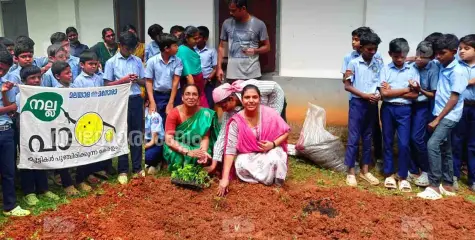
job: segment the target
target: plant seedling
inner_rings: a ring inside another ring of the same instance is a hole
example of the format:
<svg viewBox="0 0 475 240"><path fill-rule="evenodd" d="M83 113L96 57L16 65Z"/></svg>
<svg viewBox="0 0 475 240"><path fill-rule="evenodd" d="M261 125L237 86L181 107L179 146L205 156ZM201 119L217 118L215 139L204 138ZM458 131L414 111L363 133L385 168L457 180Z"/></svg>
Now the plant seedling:
<svg viewBox="0 0 475 240"><path fill-rule="evenodd" d="M200 166L196 166L192 164L185 164L182 168L178 168L177 170L172 172L171 178L171 182L176 185L186 188L194 190L201 190L210 186L210 178L205 170Z"/></svg>

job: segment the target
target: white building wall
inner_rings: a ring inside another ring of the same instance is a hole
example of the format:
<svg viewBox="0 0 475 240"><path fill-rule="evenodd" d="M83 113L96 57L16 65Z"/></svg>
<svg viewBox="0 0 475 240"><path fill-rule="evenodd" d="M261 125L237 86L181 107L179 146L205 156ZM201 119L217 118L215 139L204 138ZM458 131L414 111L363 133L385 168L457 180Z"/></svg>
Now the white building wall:
<svg viewBox="0 0 475 240"><path fill-rule="evenodd" d="M208 27L210 31L209 46L215 46L214 40L215 32L214 30L215 26L215 11L214 0L179 0L167 1L145 0L145 30L147 30L149 26L156 23L160 25L164 28L164 32L168 33L170 28L175 25L180 25L184 27L191 25L198 26L202 25ZM151 41L150 37L146 35L145 40L147 44Z"/></svg>
<svg viewBox="0 0 475 240"><path fill-rule="evenodd" d="M409 42L410 50L410 55L415 53L418 43L425 38L424 31L424 23L425 1L404 0L394 1L367 0L366 17L366 21L365 25L371 27L378 35L381 38L382 42L379 47L379 51L383 58L385 63L389 63L391 60L388 53L390 41L398 37L403 37Z"/></svg>
<svg viewBox="0 0 475 240"><path fill-rule="evenodd" d="M65 17L61 14L64 19L60 18L59 10L67 11L74 15L75 13L74 8L68 9L66 4L61 4L61 6L57 3L64 1L69 1L73 2L73 0L25 0L28 25L29 37L35 41L35 56L45 56L47 47L52 44L50 42L50 37L52 33L60 31L66 31L59 26L66 24L74 24L70 17Z"/></svg>
<svg viewBox="0 0 475 240"><path fill-rule="evenodd" d="M81 42L91 47L96 43L102 39L101 33L103 28L108 27L114 28L114 17L113 0L77 0L77 6L74 0L26 0L26 6L29 35L35 42L35 56L46 56L46 50L50 44L50 37L53 32L64 32L67 27L73 26L77 28L79 32Z"/></svg>
<svg viewBox="0 0 475 240"><path fill-rule="evenodd" d="M66 28L71 26L75 26L76 28L76 14L75 1L73 0L60 0L58 1L57 2L57 14L59 21L56 25L56 28L61 32L65 32Z"/></svg>
<svg viewBox="0 0 475 240"><path fill-rule="evenodd" d="M436 31L456 34L458 37L462 37L466 35L475 33L475 13L475 1L471 0L454 0L450 1L442 0L426 0L425 17L425 21L424 36Z"/></svg>
<svg viewBox="0 0 475 240"><path fill-rule="evenodd" d="M453 33L460 37L470 33L475 33L475 24L469 24L475 22L475 1L471 0L403 0L397 1L375 0L281 0L281 35L280 52L281 60L280 75L296 77L331 78L341 78L340 70L343 56L351 50L351 31L360 26L364 25L373 28L383 41L378 49L387 62L390 58L387 53L389 42L395 38L404 36L409 42L413 54L417 45L427 35L435 31L447 33Z"/></svg>
<svg viewBox="0 0 475 240"><path fill-rule="evenodd" d="M102 30L108 27L114 29L114 11L113 0L79 0L78 4L78 8L79 14L77 28L79 32L81 42L91 47L98 42L102 41Z"/></svg>
<svg viewBox="0 0 475 240"><path fill-rule="evenodd" d="M303 77L314 77L331 78L336 76L340 76L338 67L341 63L342 56L351 49L351 31L364 24L364 0L334 0L330 1L326 0L281 0L281 34L280 53L281 57L280 62L280 75L284 76Z"/></svg>

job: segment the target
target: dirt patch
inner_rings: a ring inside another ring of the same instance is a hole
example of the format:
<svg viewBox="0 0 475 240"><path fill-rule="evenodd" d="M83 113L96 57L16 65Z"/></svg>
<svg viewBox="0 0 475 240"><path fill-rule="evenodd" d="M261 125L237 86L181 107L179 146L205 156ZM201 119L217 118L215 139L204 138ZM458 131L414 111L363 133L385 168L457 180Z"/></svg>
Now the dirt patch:
<svg viewBox="0 0 475 240"><path fill-rule="evenodd" d="M290 122L288 123L291 128L291 131L289 135L288 142L292 144L296 144L297 143L300 136L301 131L302 127L302 124L297 124L293 122Z"/></svg>
<svg viewBox="0 0 475 240"><path fill-rule="evenodd" d="M310 201L308 205L303 209L304 214L310 214L316 211L317 211L322 215L326 215L331 218L335 218L338 214L338 211L332 207L332 203L331 203L330 199L326 198L322 199L321 199L314 201Z"/></svg>
<svg viewBox="0 0 475 240"><path fill-rule="evenodd" d="M298 185L290 183L283 188L277 188L233 182L229 195L225 198L215 198L216 184L200 192L181 189L171 184L169 178L147 178L140 180L135 180L127 186L105 185L103 194L73 200L70 204L61 206L58 210L45 213L41 215L11 221L4 229L5 236L17 239L25 239L33 237L39 239L218 239L397 239L472 239L475 234L475 205L466 201L462 198L454 198L433 202L401 197L381 197L368 192L350 188L319 188L310 184Z"/></svg>

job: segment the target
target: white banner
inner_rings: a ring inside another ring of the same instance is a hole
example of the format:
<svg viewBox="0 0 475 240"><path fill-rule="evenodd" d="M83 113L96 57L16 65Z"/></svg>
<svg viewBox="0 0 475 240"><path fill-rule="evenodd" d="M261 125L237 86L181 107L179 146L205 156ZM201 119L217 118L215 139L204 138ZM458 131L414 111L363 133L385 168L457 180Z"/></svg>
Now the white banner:
<svg viewBox="0 0 475 240"><path fill-rule="evenodd" d="M127 137L127 115L130 84L126 84L108 87L84 88L49 88L20 85L20 162L18 167L22 169L59 169L83 165L106 160L129 153Z"/></svg>

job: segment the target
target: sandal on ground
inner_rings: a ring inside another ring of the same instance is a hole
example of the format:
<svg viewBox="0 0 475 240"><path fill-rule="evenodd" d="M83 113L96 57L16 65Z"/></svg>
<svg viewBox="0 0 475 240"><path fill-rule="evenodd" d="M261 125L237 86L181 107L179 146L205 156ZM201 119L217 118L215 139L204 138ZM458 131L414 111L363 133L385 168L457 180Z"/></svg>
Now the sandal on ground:
<svg viewBox="0 0 475 240"><path fill-rule="evenodd" d="M385 179L384 186L389 189L397 189L397 186L396 181L393 176L389 177L388 177Z"/></svg>
<svg viewBox="0 0 475 240"><path fill-rule="evenodd" d="M50 191L48 191L44 193L41 195L52 200L56 201L60 200L60 197L54 193Z"/></svg>
<svg viewBox="0 0 475 240"><path fill-rule="evenodd" d="M422 198L428 200L438 200L442 198L442 195L440 194L436 191L430 187L427 187L424 191L417 194L417 197Z"/></svg>
<svg viewBox="0 0 475 240"><path fill-rule="evenodd" d="M35 193L31 193L33 194L29 194L25 196L24 195L24 200L28 206L36 206L38 204L39 200L37 197Z"/></svg>
<svg viewBox="0 0 475 240"><path fill-rule="evenodd" d="M412 188L410 183L406 180L401 180L399 183L399 191L406 193L408 193L412 192Z"/></svg>
<svg viewBox="0 0 475 240"><path fill-rule="evenodd" d="M146 175L145 171L143 170L142 170L139 172L134 174L132 178L134 179L141 178L145 177Z"/></svg>
<svg viewBox="0 0 475 240"><path fill-rule="evenodd" d="M351 174L347 175L346 182L347 185L353 187L357 187L357 181L355 175L349 175Z"/></svg>
<svg viewBox="0 0 475 240"><path fill-rule="evenodd" d="M101 180L96 177L92 175L89 175L87 178L87 182L93 185L95 185L100 184Z"/></svg>
<svg viewBox="0 0 475 240"><path fill-rule="evenodd" d="M118 178L118 182L122 185L123 185L127 184L128 180L127 174L126 174L122 173L124 174L119 174Z"/></svg>
<svg viewBox="0 0 475 240"><path fill-rule="evenodd" d="M360 178L364 179L365 180L369 183L374 186L379 185L380 181L369 172L365 173L367 174L363 174L361 173L359 174Z"/></svg>
<svg viewBox="0 0 475 240"><path fill-rule="evenodd" d="M416 179L415 179L414 183L416 186L425 187L429 186L430 182L429 184L428 174L426 172L422 172L422 174Z"/></svg>
<svg viewBox="0 0 475 240"><path fill-rule="evenodd" d="M101 171L93 173L94 177L95 175L96 177L104 180L108 180L109 178L109 177L106 172L107 171Z"/></svg>
<svg viewBox="0 0 475 240"><path fill-rule="evenodd" d="M457 193L448 191L441 185L439 186L439 190L441 193L441 195L446 196L456 196L456 194Z"/></svg>
<svg viewBox="0 0 475 240"><path fill-rule="evenodd" d="M22 217L30 215L30 211L29 210L25 210L23 209L19 206L17 206L17 207L7 212L4 211L3 213L5 216L18 217Z"/></svg>
<svg viewBox="0 0 475 240"><path fill-rule="evenodd" d="M148 167L147 171L147 175L155 175L157 173L157 169L155 167L151 166L149 167Z"/></svg>
<svg viewBox="0 0 475 240"><path fill-rule="evenodd" d="M72 185L73 186L66 187L64 190L67 196L71 197L72 196L76 196L80 194L80 192Z"/></svg>
<svg viewBox="0 0 475 240"><path fill-rule="evenodd" d="M79 189L82 191L86 192L90 192L92 191L92 187L86 183L85 182L81 182L83 183L78 184Z"/></svg>

